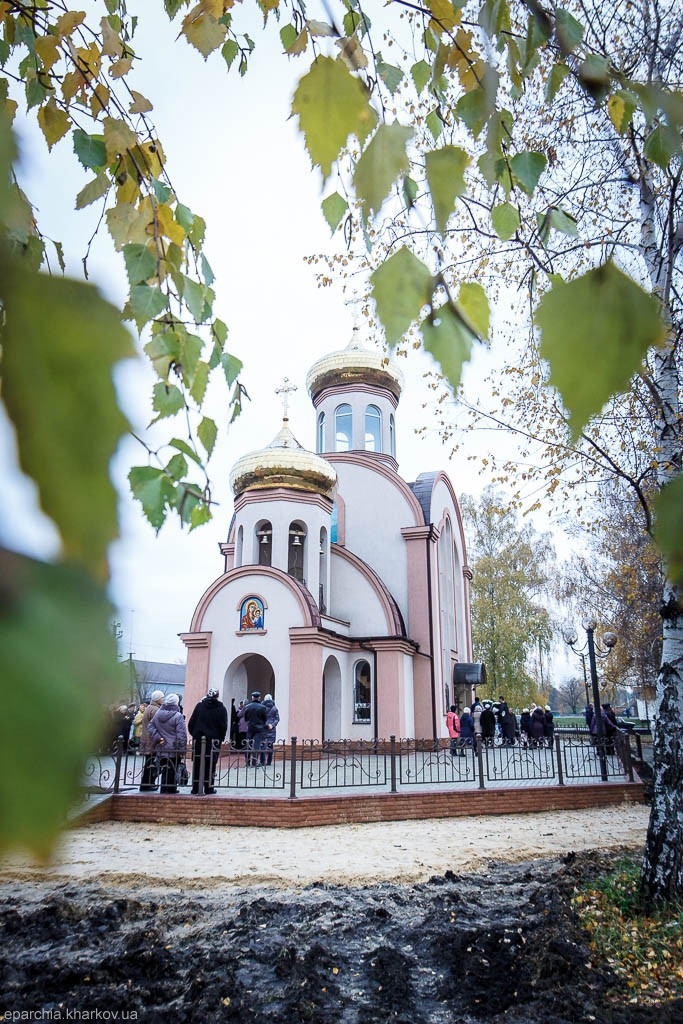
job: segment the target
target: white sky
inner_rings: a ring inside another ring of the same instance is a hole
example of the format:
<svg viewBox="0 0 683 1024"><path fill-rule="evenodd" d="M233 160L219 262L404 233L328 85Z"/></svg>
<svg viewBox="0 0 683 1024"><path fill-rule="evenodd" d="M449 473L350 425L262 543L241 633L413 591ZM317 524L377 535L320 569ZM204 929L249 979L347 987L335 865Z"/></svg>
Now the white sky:
<svg viewBox="0 0 683 1024"><path fill-rule="evenodd" d="M138 0L144 22L134 42L143 62L128 81L154 103L152 118L164 146L170 176L179 198L208 221L206 253L216 276L214 312L229 324L228 349L245 363L241 379L250 396L240 419L227 430L227 388L219 384L212 387L208 411L219 425L220 441L209 465L217 507L212 523L188 534L171 519L157 537L126 490L125 476L131 464L145 464L146 453L131 441L116 460L115 475L120 480L122 537L112 550L112 594L123 629L122 654L163 661L185 661L185 649L176 634L188 630L194 608L205 590L223 569L218 544L226 539L233 504L227 475L240 455L269 443L281 425L282 405L274 391L286 376L299 388L290 398L290 426L302 446L314 450L315 413L305 390L305 376L312 363L327 352L347 346L354 321L341 288L320 290L304 257L336 246L320 211L321 179L312 169L294 120L288 120L292 91L306 64L289 65L282 56L275 26L264 36L257 28L251 33L257 44L248 74L242 78L215 53L206 63L181 40L162 14L148 23L148 0ZM28 127L21 134L27 192L37 207L42 232L65 243L68 273L77 277L98 208L74 213L74 198L88 178L74 159L69 139L59 143L50 156L38 131ZM434 366L428 356L413 352L399 363L407 381L397 415L397 451L401 476L412 481L420 472L446 468L458 492L478 493L488 481L463 454L450 461L434 430L419 440L413 430L435 419L422 405L431 398L423 377ZM0 471L6 498L0 519L0 542L48 558L55 550L55 532L36 509L34 486L17 472L10 429L0 417ZM89 260L90 277L112 301L122 304L126 291L122 265L103 228ZM153 376L141 365L125 367L118 377L126 410L139 431L151 418L149 400Z"/></svg>

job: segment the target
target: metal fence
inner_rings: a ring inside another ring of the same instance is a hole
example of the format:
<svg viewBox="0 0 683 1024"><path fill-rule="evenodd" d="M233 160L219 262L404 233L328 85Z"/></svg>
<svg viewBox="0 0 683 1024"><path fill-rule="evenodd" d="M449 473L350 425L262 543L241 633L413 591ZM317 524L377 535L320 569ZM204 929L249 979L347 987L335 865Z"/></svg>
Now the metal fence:
<svg viewBox="0 0 683 1024"><path fill-rule="evenodd" d="M634 763L643 757L639 738L620 732L611 740L597 740L585 730L561 730L552 741L533 744L519 740L513 743L475 741L470 745L451 747L450 741L438 739L422 740L411 739L318 741L314 740L278 742L270 749L241 747L204 740L185 754L145 755L127 746L121 738L114 751L88 758L82 785L87 794L153 792L212 794L264 792L289 797L317 792L364 790L393 793L407 787L486 788L506 786L560 786L590 782L635 782Z"/></svg>

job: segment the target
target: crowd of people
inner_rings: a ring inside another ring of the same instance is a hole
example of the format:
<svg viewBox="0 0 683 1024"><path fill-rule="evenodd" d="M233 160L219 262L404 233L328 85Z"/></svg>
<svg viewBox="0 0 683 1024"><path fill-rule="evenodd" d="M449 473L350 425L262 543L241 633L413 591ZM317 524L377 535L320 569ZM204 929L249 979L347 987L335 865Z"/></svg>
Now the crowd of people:
<svg viewBox="0 0 683 1024"><path fill-rule="evenodd" d="M525 748L552 746L554 739L554 715L549 705L541 706L533 703L523 709L518 718L501 694L496 701L475 699L471 707L465 707L459 716L455 705L451 705L446 717L446 724L450 740L450 747L452 756L464 756L465 748L475 746L475 740L485 746L518 744Z"/></svg>
<svg viewBox="0 0 683 1024"><path fill-rule="evenodd" d="M267 694L261 702L260 692L253 691L249 702L240 701L238 708L232 700L230 716L216 689L210 689L196 705L187 721L178 695L157 690L152 692L149 699L137 705L118 705L110 709L110 725L105 742L105 751L111 752L123 743L128 750L139 752L143 759L140 792L179 793L179 787L190 784L192 794L216 794L215 779L218 761L230 725L230 738L233 747L244 752L247 766L266 766L271 764L280 716L271 694ZM192 770L191 779L185 765L190 738L192 742Z"/></svg>

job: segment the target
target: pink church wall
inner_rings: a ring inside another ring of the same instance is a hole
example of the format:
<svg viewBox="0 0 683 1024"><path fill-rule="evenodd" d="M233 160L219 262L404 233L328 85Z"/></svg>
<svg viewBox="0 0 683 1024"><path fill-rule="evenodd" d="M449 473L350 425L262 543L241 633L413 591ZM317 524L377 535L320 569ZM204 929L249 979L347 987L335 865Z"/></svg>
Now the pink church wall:
<svg viewBox="0 0 683 1024"><path fill-rule="evenodd" d="M289 734L300 739L322 739L323 706L322 700L323 648L320 644L305 643L292 643L291 650L289 684L290 701L289 706Z"/></svg>
<svg viewBox="0 0 683 1024"><path fill-rule="evenodd" d="M402 530L406 542L408 586L408 635L419 644L420 654L414 658L413 677L414 707L414 733L416 737L431 737L434 733L433 708L432 659L421 655L434 655L430 645L429 610L432 597L429 592L429 585L425 548L429 543L429 555L431 560L434 547L434 531L429 525Z"/></svg>
<svg viewBox="0 0 683 1024"><path fill-rule="evenodd" d="M377 654L377 736L387 740L392 734L398 738L406 736L406 725L403 695L405 686L404 673L404 652L396 650L379 650Z"/></svg>
<svg viewBox="0 0 683 1024"><path fill-rule="evenodd" d="M180 634L181 639L188 649L183 706L188 719L196 703L206 695L208 686L211 638L213 634L209 632Z"/></svg>

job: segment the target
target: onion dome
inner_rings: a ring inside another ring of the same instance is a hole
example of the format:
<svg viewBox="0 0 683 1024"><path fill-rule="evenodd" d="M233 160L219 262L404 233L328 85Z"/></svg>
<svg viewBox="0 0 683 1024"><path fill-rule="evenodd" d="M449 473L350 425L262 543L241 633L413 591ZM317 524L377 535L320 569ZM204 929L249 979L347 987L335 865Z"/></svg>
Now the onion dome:
<svg viewBox="0 0 683 1024"><path fill-rule="evenodd" d="M364 348L358 340L358 328L354 328L354 334L350 343L345 349L333 352L323 357L312 366L307 375L306 386L312 401L325 387L343 387L357 382L384 388L390 391L398 401L403 387L403 376L399 369L382 353Z"/></svg>
<svg viewBox="0 0 683 1024"><path fill-rule="evenodd" d="M286 416L281 429L271 443L263 449L246 454L235 463L230 474L230 482L234 495L238 496L248 490L283 487L295 490L321 494L332 499L336 491L337 477L335 468L321 456L306 450L296 440L289 427Z"/></svg>

